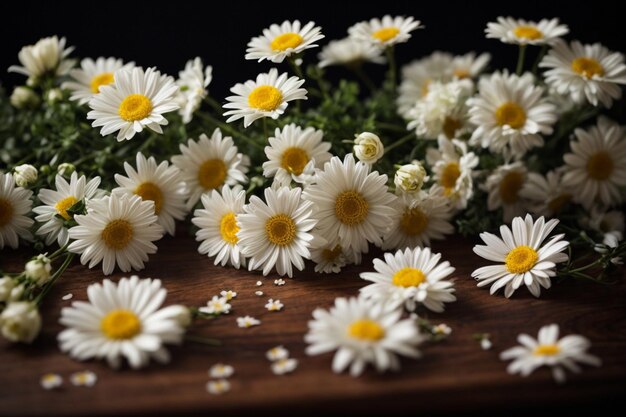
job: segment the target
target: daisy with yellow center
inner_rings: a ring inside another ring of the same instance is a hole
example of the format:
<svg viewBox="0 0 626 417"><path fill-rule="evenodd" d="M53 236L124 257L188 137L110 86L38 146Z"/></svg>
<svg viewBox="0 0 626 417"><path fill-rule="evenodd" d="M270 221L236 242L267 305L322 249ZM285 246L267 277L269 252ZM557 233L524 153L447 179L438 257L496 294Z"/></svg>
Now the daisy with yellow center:
<svg viewBox="0 0 626 417"><path fill-rule="evenodd" d="M511 44L528 45L552 45L557 42L559 38L569 33L569 27L560 23L558 18L548 19L543 19L538 22L515 19L511 17L498 17L497 22L489 22L485 31L487 38L493 38L498 39L502 42Z"/></svg>
<svg viewBox="0 0 626 417"><path fill-rule="evenodd" d="M402 310L386 308L362 297L357 298L336 298L334 306L327 310L318 307L313 313L313 319L308 323L309 331L304 340L309 344L306 350L307 355L316 355L335 351L332 367L334 372L340 373L349 367L351 376L359 376L368 364L373 365L378 372L400 369L399 355L418 359L421 355L417 348L424 340L414 320L401 318Z"/></svg>
<svg viewBox="0 0 626 417"><path fill-rule="evenodd" d="M360 252L354 253L351 251L346 251L339 243L338 237L333 241L329 241L319 246L311 247L311 260L316 263L314 270L318 273L339 273L343 267L349 264L360 262L361 257Z"/></svg>
<svg viewBox="0 0 626 417"><path fill-rule="evenodd" d="M520 192L521 197L528 200L530 210L535 214L545 216L548 218L554 217L566 209L571 202L574 196L573 189L564 185L563 180L563 169L550 171L544 176L534 172L528 173L527 179Z"/></svg>
<svg viewBox="0 0 626 417"><path fill-rule="evenodd" d="M463 55L454 56L451 65L452 74L453 78L460 80L465 79L475 79L484 71L489 63L491 56L489 53L483 53L477 56L475 52L470 52Z"/></svg>
<svg viewBox="0 0 626 417"><path fill-rule="evenodd" d="M90 101L93 97L99 93L102 86L111 85L114 81L114 74L117 70L122 69L131 70L134 66L133 62L125 64L121 59L110 57L108 58L100 57L95 60L88 58L83 59L80 64L80 68L70 70L69 74L73 81L68 81L62 84L62 87L71 91L70 100L78 101L82 105Z"/></svg>
<svg viewBox="0 0 626 417"><path fill-rule="evenodd" d="M507 368L508 374L519 374L524 377L528 376L538 368L545 366L551 368L553 377L557 383L564 383L566 379L565 369L578 373L582 370L577 363L595 366L601 366L601 360L597 357L588 353L591 344L587 338L579 335L569 335L559 339L559 327L556 323L542 327L539 331L537 339L525 334L520 334L517 339L520 345L503 351L500 355L501 360L513 360Z"/></svg>
<svg viewBox="0 0 626 417"><path fill-rule="evenodd" d="M174 99L178 89L172 77L164 75L152 68L145 70L139 67L130 69L122 68L113 73L113 81L107 85L99 85L99 92L89 102L89 106L92 110L87 114L87 119L93 120L92 127L102 127L100 132L103 137L118 131L117 140L120 141L132 139L136 133L142 132L144 128L148 128L158 133L162 133L161 126L167 125L168 121L162 114L176 110L180 107Z"/></svg>
<svg viewBox="0 0 626 417"><path fill-rule="evenodd" d="M198 140L189 139L186 145L180 144L181 154L172 156L171 161L182 172L182 179L188 187L189 198L187 202L187 208L192 209L200 199L201 195L219 189L225 185L233 186L247 182L246 174L248 170L249 160L239 153L231 137L222 135L221 129L217 128L209 139L205 134L201 134Z"/></svg>
<svg viewBox="0 0 626 417"><path fill-rule="evenodd" d="M179 305L172 305L159 309L166 297L167 292L161 285L161 280L139 279L136 275L129 278L121 278L117 284L105 278L102 284L98 283L90 285L87 290L88 302L73 302L71 307L62 308L60 323L67 327L58 336L60 349L76 360L106 359L110 367L119 368L124 357L133 370L146 366L151 359L164 363L169 362L169 354L164 345L181 343L185 330L181 317L189 315L187 307Z"/></svg>
<svg viewBox="0 0 626 417"><path fill-rule="evenodd" d="M237 235L240 229L237 217L242 213L245 202L245 191L239 185L232 188L226 185L219 191L214 189L209 193L203 194L201 198L203 209L196 209L192 221L199 229L196 233L196 240L201 242L198 248L199 254L206 254L210 257L215 257L214 264L220 264L224 266L228 263L236 268L245 265L245 258L242 254Z"/></svg>
<svg viewBox="0 0 626 417"><path fill-rule="evenodd" d="M157 223L164 228L167 233L173 236L175 231L175 220L182 220L186 213L185 201L187 197L187 190L180 171L176 166L170 166L168 161L162 161L158 166L154 157L147 158L139 151L136 156L136 168L125 161L124 168L127 176L115 173L115 180L120 187L113 189L113 193L119 193L139 196L144 201L150 201L154 203L154 211L158 218Z"/></svg>
<svg viewBox="0 0 626 417"><path fill-rule="evenodd" d="M240 229L236 236L241 247L241 253L249 258L249 270L262 269L264 275L268 275L274 266L279 275L292 277L293 273L292 264L299 270L304 270L304 259L310 259L310 248L315 238L319 243L325 241L322 237L312 235L312 230L317 222L313 217L313 206L312 202L301 200L301 188L290 189L286 187L275 189L265 188L265 202L256 196L251 196L249 205L244 207L245 212L237 217Z"/></svg>
<svg viewBox="0 0 626 417"><path fill-rule="evenodd" d="M290 100L307 100L307 91L300 87L304 84L304 80L294 76L290 77L285 72L279 76L277 69L273 68L267 73L262 73L257 76L256 81L249 80L242 84L237 84L229 90L235 95L225 98L228 102L223 107L231 110L225 111L224 116L230 116L226 121L230 122L244 118L244 127L247 127L257 119L268 117L276 119L285 112Z"/></svg>
<svg viewBox="0 0 626 417"><path fill-rule="evenodd" d="M527 180L527 170L525 166L522 162L514 162L516 163L502 165L494 170L487 178L483 188L488 194L487 206L488 210L493 211L503 208L503 222L509 222L516 216L524 215L530 203L524 196L523 189Z"/></svg>
<svg viewBox="0 0 626 417"><path fill-rule="evenodd" d="M535 297L540 297L541 287L548 289L551 285L550 278L556 276L556 264L567 261L568 257L563 251L569 246L569 242L563 240L564 234L554 236L544 245L544 241L560 221L553 219L546 222L543 216L534 221L528 213L525 218L517 217L512 220L512 231L506 224L500 227L501 238L490 233L484 232L479 236L487 245L476 245L473 249L476 254L488 260L502 263L497 265L487 266L476 269L472 275L478 282L480 288L491 284L490 293L493 294L504 287L504 294L508 299L523 283Z"/></svg>
<svg viewBox="0 0 626 417"><path fill-rule="evenodd" d="M399 250L395 253L384 253L384 260L375 258L373 262L376 272L364 272L360 274L360 278L373 283L359 290L364 297L380 302L387 303L396 307L402 305L410 311L414 311L418 304L422 305L431 311L444 312L444 303L456 301L454 283L444 279L456 270L446 261L440 263L441 254L432 254L430 248L418 248L412 249Z"/></svg>
<svg viewBox="0 0 626 417"><path fill-rule="evenodd" d="M34 222L28 215L31 209L33 203L31 199L32 195L32 191L16 186L14 176L10 173L0 173L0 250L6 246L13 248L18 248L20 238L27 239L31 239L32 236L29 230Z"/></svg>
<svg viewBox="0 0 626 417"><path fill-rule="evenodd" d="M324 38L321 32L321 28L313 22L309 22L303 27L298 19L292 22L286 20L281 25L273 24L268 28L264 29L262 36L252 38L248 45L245 58L249 60L257 60L260 62L266 59L275 63L281 63L286 58L304 51L319 46L314 43Z"/></svg>
<svg viewBox="0 0 626 417"><path fill-rule="evenodd" d="M108 275L112 273L116 265L124 272L143 269L144 262L148 260L148 255L156 253L157 249L153 242L160 239L164 232L162 227L157 223L158 218L154 210L154 203L142 200L139 196L123 194L113 194L98 200L92 200L87 215L75 215L74 219L78 225L69 229L69 238L75 240L67 247L70 252L81 254L81 261L83 265L88 264L90 269L102 262L103 274Z"/></svg>
<svg viewBox="0 0 626 417"><path fill-rule="evenodd" d="M424 27L420 25L420 21L416 20L412 17L406 17L400 16L392 17L386 14L382 19L374 18L368 21L359 22L348 29L349 36L355 40L365 42L381 47L387 47L406 42L411 38L411 32Z"/></svg>
<svg viewBox="0 0 626 417"><path fill-rule="evenodd" d="M323 141L323 131L311 127L304 129L294 124L290 124L281 129L276 129L273 137L269 138L269 146L265 146L265 153L268 159L263 165L263 175L268 178L274 177L274 182L280 186L289 186L292 180L302 182L299 177L305 172L305 168L309 165L311 169L320 168L333 157L329 151L332 144Z"/></svg>

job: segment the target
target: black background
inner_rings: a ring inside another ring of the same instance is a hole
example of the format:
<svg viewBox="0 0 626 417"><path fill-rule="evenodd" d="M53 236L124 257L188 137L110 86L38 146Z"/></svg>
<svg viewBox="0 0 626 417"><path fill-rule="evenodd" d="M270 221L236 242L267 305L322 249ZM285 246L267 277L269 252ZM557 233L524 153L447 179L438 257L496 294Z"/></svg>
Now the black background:
<svg viewBox="0 0 626 417"><path fill-rule="evenodd" d="M74 57L115 56L145 66L156 66L163 72L176 76L187 60L200 55L206 64L212 65L214 77L210 89L212 95L221 101L234 83L244 81L269 68L271 64L246 61L244 57L247 42L272 23L279 23L286 19L314 20L327 36L320 43L345 36L348 27L358 21L389 14L411 15L422 21L426 29L415 32L411 40L397 48L398 59L401 64L436 50L446 50L456 53L490 51L493 57L492 68L514 67L518 48L483 37L486 24L501 15L530 19L558 17L571 28L567 39L579 39L585 43L600 42L613 50L626 51L626 38L622 27L624 18L611 7L612 2L595 0L549 2L522 0L503 0L496 2L421 0L359 4L355 2L323 2L312 0L284 2L261 1L250 3L228 0L220 1L222 10L218 12L211 2L170 2L165 6L157 6L156 2L140 5L129 2L97 1L70 3L51 1L44 4L22 0L20 4L0 5L2 20L0 27L0 82L13 86L24 82L24 76L5 72L9 65L18 63L17 54L22 45L35 43L39 38L55 34L67 37L69 45L75 45ZM328 70L331 76L343 76L342 69L333 68ZM310 63L319 50L311 50L305 60ZM375 76L381 71L370 66Z"/></svg>

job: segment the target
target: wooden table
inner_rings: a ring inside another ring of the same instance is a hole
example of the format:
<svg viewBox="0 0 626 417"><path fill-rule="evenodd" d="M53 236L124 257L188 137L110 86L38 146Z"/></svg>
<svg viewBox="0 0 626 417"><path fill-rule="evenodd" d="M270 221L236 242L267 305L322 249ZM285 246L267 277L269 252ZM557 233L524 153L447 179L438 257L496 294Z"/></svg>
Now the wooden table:
<svg viewBox="0 0 626 417"><path fill-rule="evenodd" d="M359 272L371 269L371 257L365 257L362 266L346 268L341 274L324 276L313 273L311 266L281 287L273 285L276 274L263 279L260 274L213 266L212 261L196 252L197 244L183 231L179 237L161 240L158 251L139 276L161 278L169 292L167 302L200 306L224 288L238 292L231 314L192 326L190 333L221 339L222 346L212 347L189 342L170 350L174 359L167 365L154 364L140 371L109 369L104 362L75 362L58 350L56 336L62 327L58 323L60 308L72 302L60 299L67 293L74 294L73 300L86 300L86 286L103 278L100 269L89 270L78 264L71 267L47 298L43 308L43 332L32 346L13 346L0 341L0 415L42 415L58 414L82 416L125 414L161 415L178 413L182 415L245 412L299 415L323 410L444 412L510 409L520 410L524 407L580 407L604 404L615 399L622 403L626 389L626 288L624 284L606 286L575 281L560 282L536 300L523 289L509 301L500 295L491 297L487 290L477 288L469 273L483 261L471 252L472 243L459 238L452 238L433 246L457 268L455 273L458 302L448 305L445 314L428 314L433 323L445 322L454 330L448 340L423 346L422 360L402 359L402 372L380 375L370 369L360 378L333 374L330 368L332 354L306 357L303 339L313 308L329 307L337 296L355 296L364 282L358 276ZM541 325L558 322L563 333L578 333L586 336L594 343L591 352L604 360L601 368L586 367L581 375L568 375L568 384L556 386L548 369L541 369L527 378L508 375L498 353L515 344L517 333L525 332L535 336ZM235 367L231 392L220 396L207 394L208 368L218 361ZM300 363L294 374L274 376L265 357L266 349L283 344ZM70 373L87 369L97 373L98 381L93 388L75 387L68 382ZM63 389L45 392L39 385L40 375L54 371L64 377ZM26 253L6 251L1 253L3 266L19 269ZM471 336L479 331L492 334L493 350L483 351ZM236 317L249 314L262 320L261 326L245 329L236 327ZM285 306L282 312L267 312L263 306L270 297L281 300ZM254 294L257 289L265 292L262 298ZM261 287L256 286L257 279L264 281ZM117 279L125 274L116 273L112 278Z"/></svg>

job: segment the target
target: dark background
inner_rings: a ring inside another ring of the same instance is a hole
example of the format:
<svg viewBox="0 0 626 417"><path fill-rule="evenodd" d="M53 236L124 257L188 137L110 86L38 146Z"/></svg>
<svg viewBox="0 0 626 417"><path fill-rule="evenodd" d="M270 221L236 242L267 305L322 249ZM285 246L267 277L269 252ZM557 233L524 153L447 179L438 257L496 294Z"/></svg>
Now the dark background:
<svg viewBox="0 0 626 417"><path fill-rule="evenodd" d="M415 32L411 40L397 49L399 63L403 63L436 50L446 50L456 53L490 51L493 57L492 67L514 67L518 48L483 37L486 24L500 15L531 19L558 17L571 28L567 39L579 39L585 43L601 42L612 50L626 52L626 38L619 24L623 19L607 1L584 1L584 6L576 6L576 2L508 1L490 2L437 0L382 2L367 5L350 2L291 1L287 2L262 1L250 3L229 0L219 1L224 11L218 12L211 2L172 2L167 6L157 6L156 2L140 5L129 2L97 1L70 3L50 1L45 4L22 0L17 4L0 6L3 18L0 27L0 80L3 84L14 85L24 82L24 76L5 72L9 65L18 63L17 54L21 46L36 42L39 38L55 34L67 37L68 44L76 47L73 57L115 56L145 66L156 66L163 72L176 76L187 60L200 55L206 64L212 65L214 77L210 89L213 96L221 100L233 84L244 81L269 68L271 64L246 61L244 57L247 42L272 23L279 23L286 19L315 20L326 36L322 43L345 36L347 28L355 22L386 14L411 15L422 21L426 29ZM343 75L341 68L329 68L330 77ZM307 63L318 53L318 49L308 52ZM381 71L371 66L375 76ZM285 63L278 68L288 69Z"/></svg>

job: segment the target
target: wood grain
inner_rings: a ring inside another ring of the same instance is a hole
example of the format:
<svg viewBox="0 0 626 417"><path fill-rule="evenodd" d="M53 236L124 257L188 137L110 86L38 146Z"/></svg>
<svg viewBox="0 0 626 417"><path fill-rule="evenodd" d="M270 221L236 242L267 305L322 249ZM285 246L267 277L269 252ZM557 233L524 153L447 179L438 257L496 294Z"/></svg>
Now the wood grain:
<svg viewBox="0 0 626 417"><path fill-rule="evenodd" d="M193 414L259 412L288 413L297 408L298 415L327 409L353 411L454 411L522 409L528 406L538 407L585 406L623 400L626 388L626 288L624 284L605 286L567 280L556 285L536 300L523 289L510 300L476 287L470 276L471 270L484 263L471 252L472 243L457 237L434 245L457 269L455 274L458 302L451 304L443 314L426 314L434 322L446 322L454 331L445 342L424 345L422 360L403 359L401 373L380 375L370 369L360 378L333 374L330 368L332 355L306 356L303 338L314 307L330 307L335 297L356 295L364 283L358 276L359 272L371 269L371 256L365 257L362 266L346 268L341 274L324 276L312 273L312 265L281 287L273 285L276 274L263 278L260 274L213 266L212 261L197 254L195 241L184 232L178 237L164 239L140 277L161 278L169 292L167 302L200 306L224 288L238 292L230 315L194 325L189 333L221 339L221 346L211 347L188 342L171 350L173 361L167 365L153 364L142 371L110 370L104 362L76 362L59 352L56 342L60 309L72 302L60 300L64 294L73 293L73 300L86 300L86 286L103 278L101 270L90 270L78 264L71 267L48 297L43 307L44 331L32 346L14 346L0 341L0 415L111 415L120 413L140 415ZM506 364L498 359L499 352L515 344L517 333L525 332L534 335L543 324L559 323L563 334L578 333L587 336L594 343L591 351L603 360L602 368L586 368L582 374L569 376L567 385L557 386L545 368L528 377L510 376L505 372ZM209 395L205 389L208 368L217 361L235 366L231 392L220 396ZM300 363L295 373L283 376L274 376L265 357L266 349L283 344ZM69 382L70 373L85 369L93 370L99 377L94 388L73 387ZM64 387L57 391L45 391L39 385L40 375L54 371L64 377ZM5 251L1 253L3 268L17 270L27 256L24 251ZM470 335L478 332L491 333L494 348L484 352ZM245 329L237 328L236 316L251 315L262 320L261 326ZM263 307L269 297L280 300L286 305L282 312L268 312ZM111 279L117 280L125 274L116 273ZM253 293L258 290L265 292L261 298ZM261 288L254 285L258 279L263 281Z"/></svg>

